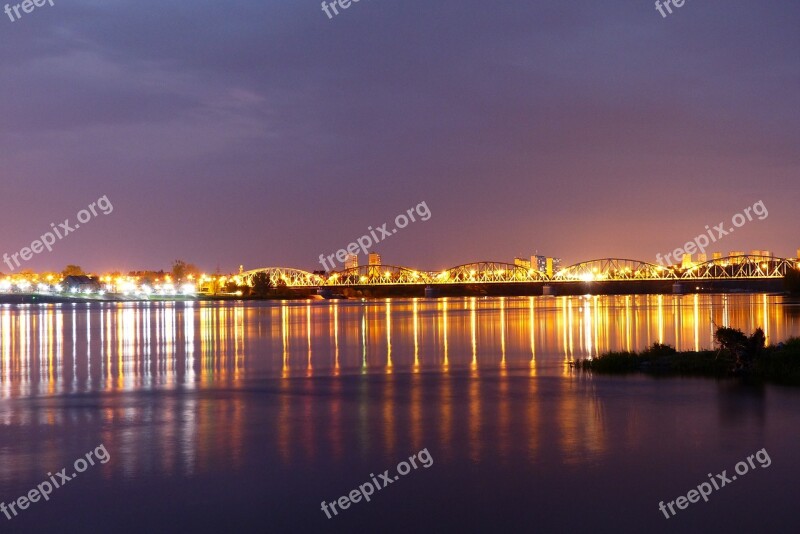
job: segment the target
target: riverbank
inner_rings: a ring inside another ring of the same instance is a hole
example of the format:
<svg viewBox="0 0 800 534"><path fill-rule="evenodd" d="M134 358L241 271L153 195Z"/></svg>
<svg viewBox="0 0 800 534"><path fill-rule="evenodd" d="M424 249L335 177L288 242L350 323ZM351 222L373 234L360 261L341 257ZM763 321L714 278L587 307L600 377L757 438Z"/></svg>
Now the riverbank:
<svg viewBox="0 0 800 534"><path fill-rule="evenodd" d="M152 296L148 298L132 297L128 297L120 295L70 295L50 294L28 293L10 293L8 294L0 294L0 304L36 304L81 303L106 302L125 302L174 301L181 302L201 300L208 300L204 297L190 296L179 295L173 296Z"/></svg>
<svg viewBox="0 0 800 534"><path fill-rule="evenodd" d="M78 294L74 295L30 293L12 293L0 294L0 304L54 304L72 303L117 302L184 302L207 301L271 301L307 299L322 300L321 296L301 294L289 291L285 291L259 297L249 296L245 297L234 295L152 295L148 297L119 295L115 294L93 295Z"/></svg>
<svg viewBox="0 0 800 534"><path fill-rule="evenodd" d="M748 369L737 369L737 356L728 349L677 352L672 346L655 344L646 350L638 352L607 352L596 358L575 360L571 365L576 369L602 374L618 374L641 373L662 376L699 376L723 378L736 377L751 381L800 386L800 338L791 338L783 343L764 347L752 361Z"/></svg>

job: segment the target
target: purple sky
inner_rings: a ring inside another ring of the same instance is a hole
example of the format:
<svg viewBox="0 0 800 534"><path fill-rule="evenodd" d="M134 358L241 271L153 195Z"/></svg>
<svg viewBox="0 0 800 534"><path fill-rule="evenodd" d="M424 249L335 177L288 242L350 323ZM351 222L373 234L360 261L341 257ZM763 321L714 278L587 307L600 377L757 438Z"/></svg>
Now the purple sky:
<svg viewBox="0 0 800 534"><path fill-rule="evenodd" d="M770 213L766 220L750 222L709 250L769 249L782 256L794 256L800 242L797 229L800 161L800 4L783 0L691 0L664 20L649 0L563 1L363 0L329 21L318 0L184 1L58 0L15 21L0 18L0 252L13 253L105 194L114 207L25 264L25 268L60 270L69 262L92 270L166 268L179 257L210 271L281 265L315 270L319 254L330 254L367 232L424 200L433 214L429 221L413 223L374 248L387 263L434 270L476 260L508 261L538 252L563 257L567 263L608 256L650 260L680 245L762 199Z"/></svg>

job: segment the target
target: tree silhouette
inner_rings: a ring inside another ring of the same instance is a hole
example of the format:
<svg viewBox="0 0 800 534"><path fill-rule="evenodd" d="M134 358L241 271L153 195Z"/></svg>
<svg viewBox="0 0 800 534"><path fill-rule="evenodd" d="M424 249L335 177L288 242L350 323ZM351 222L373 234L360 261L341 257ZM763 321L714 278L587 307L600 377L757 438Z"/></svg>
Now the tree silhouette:
<svg viewBox="0 0 800 534"><path fill-rule="evenodd" d="M266 297L271 287L271 282L269 276L263 272L258 272L253 277L253 295L261 297Z"/></svg>
<svg viewBox="0 0 800 534"><path fill-rule="evenodd" d="M65 277L72 276L79 276L86 274L80 266L70 264L65 267L61 274Z"/></svg>
<svg viewBox="0 0 800 534"><path fill-rule="evenodd" d="M748 337L740 330L727 327L718 327L714 335L715 342L719 345L721 349L727 352L733 357L732 368L733 372L740 373L747 373L752 370L754 361L760 357L764 350L766 342L766 338L763 331L760 327L756 329L752 335Z"/></svg>
<svg viewBox="0 0 800 534"><path fill-rule="evenodd" d="M172 265L172 274L173 278L177 281L183 280L185 278L190 275L196 276L200 273L199 269L194 265L179 259L174 261Z"/></svg>

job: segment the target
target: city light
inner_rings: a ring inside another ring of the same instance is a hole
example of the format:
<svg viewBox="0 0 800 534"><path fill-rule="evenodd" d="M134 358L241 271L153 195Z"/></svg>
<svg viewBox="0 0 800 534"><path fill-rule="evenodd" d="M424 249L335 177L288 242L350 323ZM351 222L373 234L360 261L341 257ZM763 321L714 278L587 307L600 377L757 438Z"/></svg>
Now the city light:
<svg viewBox="0 0 800 534"><path fill-rule="evenodd" d="M191 283L186 283L181 286L181 293L185 295L192 295L196 294L197 290L195 284Z"/></svg>

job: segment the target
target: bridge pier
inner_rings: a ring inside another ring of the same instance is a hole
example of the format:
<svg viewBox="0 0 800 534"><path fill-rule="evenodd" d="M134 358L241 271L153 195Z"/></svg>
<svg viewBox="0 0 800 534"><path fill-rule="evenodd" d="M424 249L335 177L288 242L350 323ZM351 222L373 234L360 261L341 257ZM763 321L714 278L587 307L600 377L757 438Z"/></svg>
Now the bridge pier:
<svg viewBox="0 0 800 534"><path fill-rule="evenodd" d="M556 289L553 285L546 284L542 286L542 295L545 296L555 296L556 294Z"/></svg>
<svg viewBox="0 0 800 534"><path fill-rule="evenodd" d="M430 285L426 285L425 290L425 298L438 298L439 294L439 290L435 287Z"/></svg>
<svg viewBox="0 0 800 534"><path fill-rule="evenodd" d="M333 289L329 288L322 287L317 289L317 294L327 300L331 300L333 297Z"/></svg>
<svg viewBox="0 0 800 534"><path fill-rule="evenodd" d="M684 285L680 282L674 282L672 286L672 293L680 295L685 293L684 289Z"/></svg>

